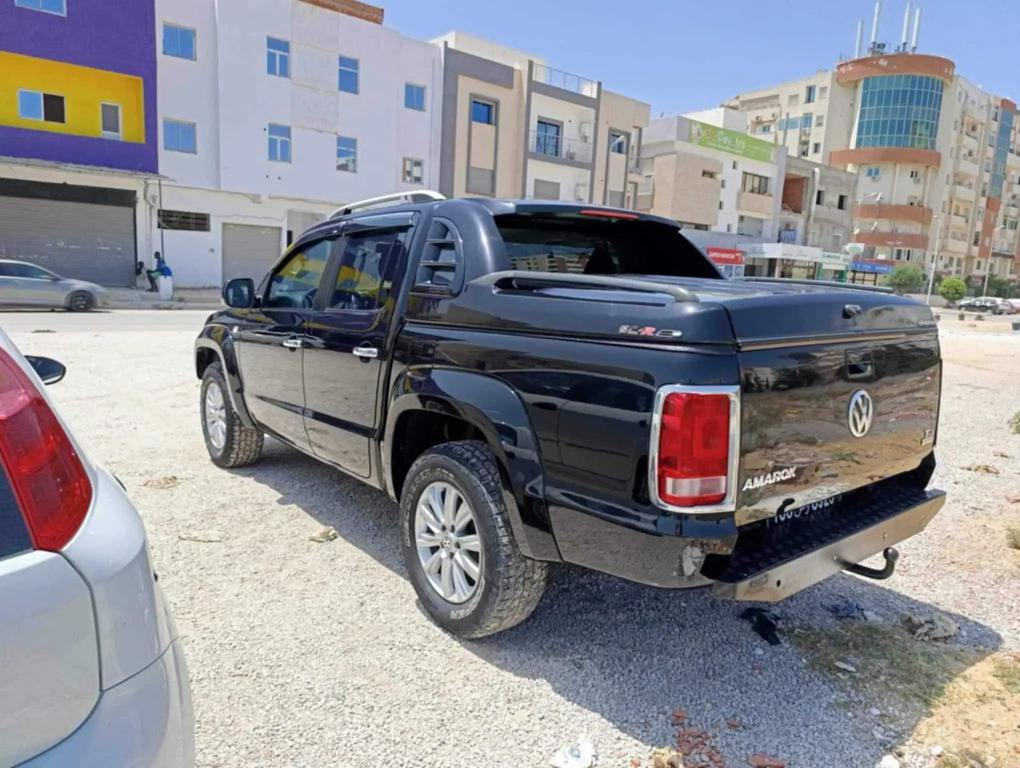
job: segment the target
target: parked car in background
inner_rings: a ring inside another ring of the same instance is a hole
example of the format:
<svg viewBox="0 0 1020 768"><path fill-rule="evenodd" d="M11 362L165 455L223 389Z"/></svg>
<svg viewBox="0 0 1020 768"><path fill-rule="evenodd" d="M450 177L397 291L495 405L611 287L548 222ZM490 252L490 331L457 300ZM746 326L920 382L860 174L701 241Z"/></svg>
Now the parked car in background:
<svg viewBox="0 0 1020 768"><path fill-rule="evenodd" d="M257 289L251 278L233 279L224 288L225 309L210 316L196 341L195 373L201 380L200 417L208 453L218 467L237 467L257 461L267 433L387 493L400 505L399 534L409 578L427 614L451 633L474 638L502 631L527 618L542 597L549 563L567 562L658 587L711 588L720 598L777 602L843 569L879 580L892 575L897 556L893 545L923 530L944 504L945 493L929 489L942 379L937 327L928 306L880 288L780 279L726 279L673 221L619 209L537 200L439 200L378 210L352 204L298 237ZM859 565L878 552L886 556L881 570Z"/></svg>
<svg viewBox="0 0 1020 768"><path fill-rule="evenodd" d="M27 262L10 260L0 260L0 306L65 308L71 311L89 311L97 306L103 294L103 288L96 284L81 280L65 278L47 269Z"/></svg>
<svg viewBox="0 0 1020 768"><path fill-rule="evenodd" d="M1006 300L1010 305L1013 309L1013 314L1020 313L1020 298L1016 298L1012 299L1008 299Z"/></svg>
<svg viewBox="0 0 1020 768"><path fill-rule="evenodd" d="M989 312L995 315L1011 314L1015 311L1012 304L1007 300L996 297L985 296L963 300L957 303L957 308L964 311Z"/></svg>
<svg viewBox="0 0 1020 768"><path fill-rule="evenodd" d="M146 536L141 519L117 480L89 461L43 391L43 384L61 380L65 367L49 358L25 358L0 330L0 766L31 768L133 766L179 768L194 765L194 725L188 671L171 614L150 562Z"/></svg>

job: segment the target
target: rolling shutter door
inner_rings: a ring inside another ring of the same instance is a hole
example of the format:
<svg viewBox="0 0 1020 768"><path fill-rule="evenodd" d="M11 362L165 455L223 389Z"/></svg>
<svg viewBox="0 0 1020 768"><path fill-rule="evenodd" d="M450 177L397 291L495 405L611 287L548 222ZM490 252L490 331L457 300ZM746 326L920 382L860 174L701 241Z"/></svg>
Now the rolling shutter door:
<svg viewBox="0 0 1020 768"><path fill-rule="evenodd" d="M281 255L281 229L277 227L267 227L224 223L222 227L222 255L223 281L241 277L250 277L258 286Z"/></svg>
<svg viewBox="0 0 1020 768"><path fill-rule="evenodd" d="M65 277L85 280L108 286L133 286L135 282L134 268L136 260L135 227L134 209L130 207L66 201L0 196L0 257L36 263Z"/></svg>

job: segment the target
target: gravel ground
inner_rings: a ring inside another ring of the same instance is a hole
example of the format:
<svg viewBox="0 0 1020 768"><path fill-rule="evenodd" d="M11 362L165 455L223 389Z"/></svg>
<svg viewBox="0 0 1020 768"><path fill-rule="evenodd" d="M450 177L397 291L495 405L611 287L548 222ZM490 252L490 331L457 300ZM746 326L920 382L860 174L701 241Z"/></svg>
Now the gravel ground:
<svg viewBox="0 0 1020 768"><path fill-rule="evenodd" d="M841 691L808 669L795 647L768 647L738 616L740 608L701 594L658 590L567 567L555 569L545 599L529 622L497 637L462 643L437 629L418 608L399 553L395 507L387 498L277 443L268 442L260 464L231 474L208 461L200 433L191 345L204 313L103 313L84 317L50 314L0 315L0 323L26 353L50 355L69 365L68 377L51 392L88 451L123 480L146 522L155 563L177 619L192 671L199 766L538 766L581 734L589 734L599 753L598 766L629 766L653 747L677 744L671 710L686 709L689 724L708 731L731 768L758 752L779 756L792 768L875 767L889 748L875 741L867 703L848 706ZM925 534L905 544L897 576L881 584L843 575L810 589L779 607L786 621L823 625L832 620L827 607L846 595L889 619L904 611L946 610L963 626L965 643L1020 649L1020 572L1001 543L1004 515L1020 513L1004 496L1020 490L1020 436L1009 434L1008 419L1020 409L1020 336L947 322L942 329L946 359L937 484L950 492L950 501ZM308 539L325 525L335 526L340 538L320 545ZM998 476L964 470L975 463L995 466Z"/></svg>

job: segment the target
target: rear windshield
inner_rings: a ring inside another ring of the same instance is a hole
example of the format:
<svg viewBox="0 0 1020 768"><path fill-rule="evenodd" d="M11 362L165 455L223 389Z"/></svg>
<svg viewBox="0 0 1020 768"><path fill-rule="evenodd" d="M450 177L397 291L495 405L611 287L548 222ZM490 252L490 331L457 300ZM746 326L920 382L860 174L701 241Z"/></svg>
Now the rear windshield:
<svg viewBox="0 0 1020 768"><path fill-rule="evenodd" d="M557 215L531 215L513 214L494 217L507 249L512 269L526 271L572 273L595 275L651 275L709 278L721 278L720 273L706 257L682 235L678 227L655 221L601 218L579 214Z"/></svg>

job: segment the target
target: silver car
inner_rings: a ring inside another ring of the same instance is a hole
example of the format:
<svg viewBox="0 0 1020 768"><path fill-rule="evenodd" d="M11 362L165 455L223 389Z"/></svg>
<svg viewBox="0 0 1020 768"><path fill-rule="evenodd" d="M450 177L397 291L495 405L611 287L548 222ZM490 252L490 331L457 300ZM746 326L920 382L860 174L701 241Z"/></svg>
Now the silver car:
<svg viewBox="0 0 1020 768"><path fill-rule="evenodd" d="M63 378L64 366L48 358L24 358L6 335L0 330L0 765L26 768L148 766L181 768L194 765L194 724L188 672L172 617L150 562L146 536L141 519L117 481L88 460L47 397L42 384Z"/></svg>
<svg viewBox="0 0 1020 768"><path fill-rule="evenodd" d="M4 306L65 308L72 311L89 311L98 305L103 294L103 288L97 284L75 279L64 278L51 271L37 265L20 261L0 260L0 305Z"/></svg>

